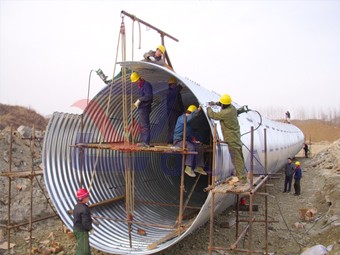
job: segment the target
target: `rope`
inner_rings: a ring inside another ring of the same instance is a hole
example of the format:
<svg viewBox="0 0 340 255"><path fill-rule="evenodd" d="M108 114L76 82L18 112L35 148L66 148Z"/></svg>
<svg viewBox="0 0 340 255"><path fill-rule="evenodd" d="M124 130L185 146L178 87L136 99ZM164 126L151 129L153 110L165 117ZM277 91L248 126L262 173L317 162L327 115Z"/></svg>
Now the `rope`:
<svg viewBox="0 0 340 255"><path fill-rule="evenodd" d="M128 221L131 222L133 219L134 205L134 166L132 163L131 154L128 154L124 159L125 176L126 196L126 216ZM126 36L125 31L124 16L122 16L122 20L118 38L116 56L113 73L112 83L110 88L109 95L106 107L105 116L109 116L108 112L110 108L111 99L114 77L116 69L118 55L120 43L121 40L122 60L123 62L126 61ZM129 135L130 135L128 127L128 102L126 74L126 69L124 66L122 69L122 94L123 116L124 138L124 144L129 143ZM91 191L95 177L99 156L102 150L98 149L96 152L96 157L94 167L91 178L90 184L88 190ZM99 144L101 145L104 139L104 135L111 121L107 118L100 132L100 140ZM128 230L130 243L130 247L132 247L132 237L131 232L132 228L132 224L128 222ZM130 101L132 106L132 89L131 89ZM130 107L130 113L132 117L132 107ZM89 98L89 94L90 86L89 84L88 93Z"/></svg>
<svg viewBox="0 0 340 255"><path fill-rule="evenodd" d="M90 184L88 190L91 191L93 183L96 173L97 166L98 162L99 154L102 150L97 150L96 153L96 158L95 160L94 169L92 173L91 178ZM99 132L100 136L100 140L99 144L101 145L103 142L104 136L102 135L104 131L106 131L109 124L110 124L109 119L110 118L107 118L105 123L102 126L102 132ZM112 83L113 83L115 71L116 71L116 65L118 56L120 37L121 32L119 30L119 33L117 45L116 56L113 73ZM105 115L108 116L108 111L110 106L112 90L113 86L111 85L109 92L109 95L106 108Z"/></svg>
<svg viewBox="0 0 340 255"><path fill-rule="evenodd" d="M132 163L131 165L131 154L129 153L124 157L125 183L125 191L126 213L126 217L128 224L128 231L130 246L132 249L132 237L131 233L132 229L132 225L131 221L133 220L134 204L134 168ZM129 144L129 138L130 134L128 128L128 106L127 102L128 102L126 74L126 69L127 68L123 67L122 72L122 92L123 114L124 140L124 144ZM126 61L126 40L125 25L122 19L121 29L122 41L122 62Z"/></svg>
<svg viewBox="0 0 340 255"><path fill-rule="evenodd" d="M134 59L134 25L135 19L133 19L132 26L132 62ZM139 32L139 44L138 49L141 49L141 28L140 23L138 20Z"/></svg>

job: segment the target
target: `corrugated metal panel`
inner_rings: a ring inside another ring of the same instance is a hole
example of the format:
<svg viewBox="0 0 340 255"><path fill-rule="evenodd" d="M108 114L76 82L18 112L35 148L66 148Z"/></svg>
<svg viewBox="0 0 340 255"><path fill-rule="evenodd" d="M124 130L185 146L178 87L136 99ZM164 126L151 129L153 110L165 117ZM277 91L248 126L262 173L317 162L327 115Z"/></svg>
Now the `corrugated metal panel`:
<svg viewBox="0 0 340 255"><path fill-rule="evenodd" d="M109 86L105 87L90 103L82 115L59 113L54 113L49 123L44 144L43 160L45 172L44 176L47 188L53 202L62 219L68 227L72 229L72 217L66 212L73 208L76 202L75 193L79 187L82 178L86 188L90 185L93 171L96 171L91 192L91 203L99 202L125 194L124 167L124 159L128 155L118 151L89 149L80 150L72 146L79 142L91 143L123 141L122 104L122 81L119 79ZM139 202L146 201L178 205L179 201L181 156L166 154L140 152L134 153L131 161L135 167L135 204L134 221L175 226L178 215L178 206L163 206ZM114 254L151 254L164 249L177 242L206 222L209 218L210 195L203 192L203 188L207 186L207 177L202 176L200 181L188 205L202 207L190 228L182 235L160 245L155 250L147 250L148 246L174 230L157 227L133 225L132 238L132 249L129 245L127 226L124 222L100 219L100 226L95 226L95 233L90 239L91 245L97 249ZM147 80L152 82L155 101L153 107L151 115L151 132L152 142L165 142L167 130L166 117L166 101L167 81L169 77L174 76L181 82L184 87L182 94L186 106L194 103L204 104L210 101L216 101L220 98L216 93L209 91L195 83L164 68L146 62L126 62L121 65L137 71ZM274 148L269 157L268 164L271 171L276 171L285 163L288 156L293 156L301 149L304 138L302 132L294 126L262 119L262 126L255 131L255 149L257 150L258 172L263 171L263 129L268 126L268 148ZM126 218L124 201L94 208L92 212L97 216L121 220ZM217 147L216 165L221 174L220 179L231 175L232 166L228 160L229 156L226 145ZM251 126L256 127L260 119L255 112L240 115L241 133L249 131ZM233 197L215 196L215 211L220 212L232 203ZM132 123L129 130L138 138L137 112L133 112L128 123ZM246 162L249 157L249 152L250 134L242 136L242 141L247 146L243 149ZM136 88L128 83L128 96L132 93L134 102L137 92ZM185 177L185 186L188 191L193 184L194 179ZM146 236L137 235L136 230L139 226L147 232ZM209 128L213 122L204 118L204 126ZM221 137L220 127L218 123L218 132ZM83 129L81 124L83 120Z"/></svg>

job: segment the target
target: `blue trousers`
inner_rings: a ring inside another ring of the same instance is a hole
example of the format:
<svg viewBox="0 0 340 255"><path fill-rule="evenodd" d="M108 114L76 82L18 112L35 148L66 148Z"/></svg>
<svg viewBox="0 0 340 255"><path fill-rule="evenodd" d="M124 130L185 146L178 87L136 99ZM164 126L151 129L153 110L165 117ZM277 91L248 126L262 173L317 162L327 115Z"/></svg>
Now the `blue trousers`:
<svg viewBox="0 0 340 255"><path fill-rule="evenodd" d="M291 190L291 188L293 177L294 176L285 176L285 183L284 190L286 193L287 189L289 193Z"/></svg>
<svg viewBox="0 0 340 255"><path fill-rule="evenodd" d="M141 141L146 144L150 144L150 119L151 105L150 107L138 108L139 121L141 129Z"/></svg>
<svg viewBox="0 0 340 255"><path fill-rule="evenodd" d="M195 168L197 166L204 167L204 152L202 147L198 144L187 141L186 142L186 146L189 152L190 151L196 151L199 153L196 155L190 154L186 155L185 165ZM183 141L175 141L174 146L177 147L182 147L183 143Z"/></svg>

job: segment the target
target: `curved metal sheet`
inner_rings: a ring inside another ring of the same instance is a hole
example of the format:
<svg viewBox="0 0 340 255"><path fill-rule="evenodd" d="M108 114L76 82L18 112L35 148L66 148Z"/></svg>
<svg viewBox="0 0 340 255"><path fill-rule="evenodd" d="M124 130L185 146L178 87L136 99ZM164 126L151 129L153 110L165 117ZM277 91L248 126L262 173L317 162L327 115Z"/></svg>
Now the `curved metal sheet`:
<svg viewBox="0 0 340 255"><path fill-rule="evenodd" d="M71 146L80 143L118 142L124 140L122 117L122 79L119 78L101 91L92 99L82 115L62 113L54 113L49 123L44 141L43 156L45 182L50 196L59 214L66 225L72 229L72 217L66 211L73 209L76 202L75 193L83 181L85 188L93 181L91 192L91 203L103 201L125 194L124 164L128 159L135 168L135 194L134 221L162 225L176 226L178 214L181 155L139 152L130 157L126 153L110 150L82 149ZM149 245L174 231L160 226L147 226L134 223L132 231L132 249L129 244L127 225L124 221L126 217L124 201L117 202L92 208L92 214L101 217L99 226L94 226L95 234L90 237L91 246L105 252L115 254L151 254L167 248L185 237L207 221L210 213L210 194L203 193L203 188L208 186L208 178L202 175L188 206L201 208L191 226L180 236L159 245L153 250L147 249ZM263 173L264 157L263 134L267 128L268 168L273 173L283 166L287 158L295 155L302 147L304 137L301 131L293 125L275 122L262 118L255 111L239 115L242 137L244 158L248 169L250 162L249 148L250 144L250 126L258 127L255 131L255 172ZM218 101L219 95L165 68L147 62L125 62L120 65L138 72L153 85L154 101L151 117L151 131L152 143L165 143L167 131L166 118L166 102L167 80L174 75L183 86L182 95L185 106L195 103L204 105L208 101ZM216 159L216 167L218 171L218 178L223 179L231 175L233 167L229 159L228 147L220 144L217 148ZM234 196L215 195L215 212L220 212L232 204ZM199 127L201 136L209 140L213 121L207 119L205 107ZM129 130L137 140L139 139L138 120L137 113L133 111L129 117ZM129 103L133 102L137 94L137 89L128 82L127 93ZM185 177L185 189L189 191L194 182L193 178ZM144 229L148 235L142 236L137 234L137 228ZM217 121L218 135L223 138ZM193 212L193 209L187 209L186 213ZM185 192L184 199L189 195Z"/></svg>

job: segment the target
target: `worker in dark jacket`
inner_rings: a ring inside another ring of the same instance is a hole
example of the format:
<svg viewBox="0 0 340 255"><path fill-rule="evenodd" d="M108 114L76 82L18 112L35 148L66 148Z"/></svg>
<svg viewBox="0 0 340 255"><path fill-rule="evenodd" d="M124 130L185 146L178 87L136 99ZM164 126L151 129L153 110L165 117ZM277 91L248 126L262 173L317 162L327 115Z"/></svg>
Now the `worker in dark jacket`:
<svg viewBox="0 0 340 255"><path fill-rule="evenodd" d="M138 98L134 105L138 110L139 119L139 123L141 128L141 142L136 145L144 147L150 147L150 119L151 107L153 100L153 89L151 83L148 82L141 78L139 74L135 72L133 72L130 77L132 83L135 83L138 87Z"/></svg>
<svg viewBox="0 0 340 255"><path fill-rule="evenodd" d="M305 157L308 158L309 150L307 143L304 143L303 150L304 148Z"/></svg>
<svg viewBox="0 0 340 255"><path fill-rule="evenodd" d="M150 62L163 66L164 66L165 62L164 63L163 55L165 52L165 46L161 45L157 47L156 51L150 50L150 51L145 53L143 56L144 57L143 61Z"/></svg>
<svg viewBox="0 0 340 255"><path fill-rule="evenodd" d="M190 105L185 113L179 117L176 123L173 139L174 146L182 148L183 144L184 126L185 120L186 118L186 146L188 151L195 151L199 154L195 155L190 154L186 155L185 164L185 173L191 177L196 177L195 171L196 172L202 175L207 175L203 168L204 166L204 153L203 149L200 144L193 135L192 126L191 128L191 123L199 114L201 110L201 107L198 108L194 105Z"/></svg>
<svg viewBox="0 0 340 255"><path fill-rule="evenodd" d="M295 196L299 196L301 193L301 186L300 181L302 177L302 170L300 166L300 162L298 161L295 162L295 167L294 182L294 186L295 192L294 194Z"/></svg>
<svg viewBox="0 0 340 255"><path fill-rule="evenodd" d="M182 115L184 112L184 106L181 95L180 91L182 90L182 86L179 84L177 84L177 80L175 77L171 77L168 81L168 91L166 95L167 101L167 108L168 124L168 128L167 143L172 145L173 143L173 136L175 127L178 117Z"/></svg>
<svg viewBox="0 0 340 255"><path fill-rule="evenodd" d="M229 153L233 164L235 169L236 175L240 181L246 181L246 177L244 175L244 160L242 150L242 145L240 133L240 128L237 117L237 110L231 103L232 101L230 95L225 94L220 97L220 101L217 103L209 102L210 105L216 104L221 106L221 112L214 112L209 106L207 109L207 114L211 119L220 120L220 123L224 140L228 145Z"/></svg>
<svg viewBox="0 0 340 255"><path fill-rule="evenodd" d="M73 231L77 241L77 246L76 255L91 255L90 249L89 240L89 231L93 230L92 225L92 219L90 211L87 205L89 201L89 192L85 189L80 188L76 193L77 201L78 201L73 211Z"/></svg>
<svg viewBox="0 0 340 255"><path fill-rule="evenodd" d="M289 193L291 190L291 186L293 178L295 171L295 164L293 163L291 158L288 158L285 167L285 176L284 193L288 191Z"/></svg>

